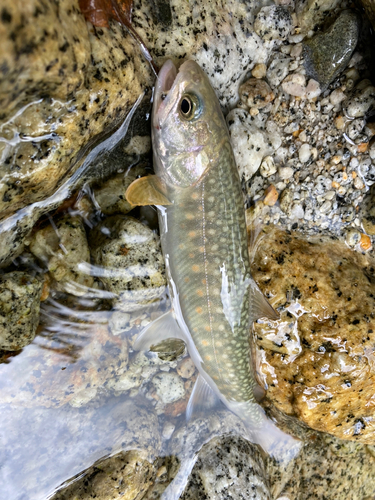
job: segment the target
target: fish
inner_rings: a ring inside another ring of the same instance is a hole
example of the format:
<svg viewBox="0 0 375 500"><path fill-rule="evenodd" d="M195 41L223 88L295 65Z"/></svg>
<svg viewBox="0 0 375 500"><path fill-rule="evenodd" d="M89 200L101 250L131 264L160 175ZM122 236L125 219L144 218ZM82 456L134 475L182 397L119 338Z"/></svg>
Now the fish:
<svg viewBox="0 0 375 500"><path fill-rule="evenodd" d="M206 74L197 63L191 60L185 61L177 71L173 61L167 60L160 70L154 92L151 122L155 174L137 179L127 188L126 197L133 205L157 205L162 246L172 307L172 311L160 317L145 328L134 344L135 349L147 349L166 338L179 338L185 341L190 355L199 373L186 410L189 419L196 408L212 405L219 401L242 420L251 432L252 440L266 449L261 430L270 425L255 395L258 386L255 375L250 335L253 322L263 316L275 321L279 316L264 296L251 276L248 238L242 189L226 123L217 97ZM274 433L278 435L278 428L272 424Z"/></svg>

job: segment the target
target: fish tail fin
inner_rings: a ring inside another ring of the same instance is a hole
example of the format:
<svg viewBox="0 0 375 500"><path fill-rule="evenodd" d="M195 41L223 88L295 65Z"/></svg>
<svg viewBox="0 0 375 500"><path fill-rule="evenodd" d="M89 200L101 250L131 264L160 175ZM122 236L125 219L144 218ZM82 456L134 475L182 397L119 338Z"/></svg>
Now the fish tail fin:
<svg viewBox="0 0 375 500"><path fill-rule="evenodd" d="M260 446L264 452L273 457L279 461L289 460L298 454L302 445L301 441L279 429L274 421L266 416L265 412L261 406L255 402L249 401L247 402L231 402L229 405L230 410L238 416L245 425L248 433L247 437L251 442Z"/></svg>

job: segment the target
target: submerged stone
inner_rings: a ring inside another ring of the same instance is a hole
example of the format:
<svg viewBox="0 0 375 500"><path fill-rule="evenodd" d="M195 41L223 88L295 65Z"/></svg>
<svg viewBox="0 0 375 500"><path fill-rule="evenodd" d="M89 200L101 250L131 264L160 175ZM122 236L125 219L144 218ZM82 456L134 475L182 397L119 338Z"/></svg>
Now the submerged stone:
<svg viewBox="0 0 375 500"><path fill-rule="evenodd" d="M342 12L330 28L323 33L319 33L312 38L305 41L303 45L303 53L305 60L305 66L308 76L318 81L323 90L345 69L358 42L360 23L359 16L353 11L347 10Z"/></svg>
<svg viewBox="0 0 375 500"><path fill-rule="evenodd" d="M0 349L12 351L19 350L32 342L34 338L39 321L39 307L43 284L42 280L31 276L24 272L15 271L0 276Z"/></svg>

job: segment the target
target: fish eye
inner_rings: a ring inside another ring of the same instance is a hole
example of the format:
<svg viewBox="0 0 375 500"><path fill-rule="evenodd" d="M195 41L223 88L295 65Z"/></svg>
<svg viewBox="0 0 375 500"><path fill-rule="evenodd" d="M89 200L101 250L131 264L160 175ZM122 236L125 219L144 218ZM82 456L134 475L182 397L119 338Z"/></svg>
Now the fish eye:
<svg viewBox="0 0 375 500"><path fill-rule="evenodd" d="M196 96L186 94L186 95L182 96L179 106L179 110L181 115L184 119L191 120L198 117L200 113L199 101Z"/></svg>

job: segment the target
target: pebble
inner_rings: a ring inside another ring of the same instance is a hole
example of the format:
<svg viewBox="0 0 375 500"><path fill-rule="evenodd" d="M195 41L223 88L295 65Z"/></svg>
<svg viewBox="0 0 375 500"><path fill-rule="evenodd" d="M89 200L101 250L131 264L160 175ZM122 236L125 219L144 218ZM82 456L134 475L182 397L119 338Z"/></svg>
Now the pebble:
<svg viewBox="0 0 375 500"><path fill-rule="evenodd" d="M323 33L319 33L312 38L304 41L304 48L303 53L306 72L309 76L319 82L323 91L327 88L330 83L343 71L348 64L355 48L357 44L359 33L359 17L354 11L348 10L344 10L338 17L331 27Z"/></svg>
<svg viewBox="0 0 375 500"><path fill-rule="evenodd" d="M361 235L360 242L360 247L365 251L366 251L370 250L372 246L371 239L368 235L362 233Z"/></svg>
<svg viewBox="0 0 375 500"><path fill-rule="evenodd" d="M319 84L316 80L312 79L310 79L307 85L305 90L307 99L314 99L320 95L321 93L321 89Z"/></svg>
<svg viewBox="0 0 375 500"><path fill-rule="evenodd" d="M349 229L346 233L346 235L345 240L348 246L354 248L360 241L361 237L361 233L357 230L353 228L354 229Z"/></svg>
<svg viewBox="0 0 375 500"><path fill-rule="evenodd" d="M358 137L364 128L366 124L365 120L361 118L357 118L357 119L352 120L349 124L346 130L346 132L350 139L354 140Z"/></svg>
<svg viewBox="0 0 375 500"><path fill-rule="evenodd" d="M266 156L263 160L260 167L260 172L262 176L266 178L274 174L277 170L275 163L272 156Z"/></svg>
<svg viewBox="0 0 375 500"><path fill-rule="evenodd" d="M282 83L282 89L287 93L291 95L300 97L305 96L306 90L306 79L304 75L300 73L294 73L286 77Z"/></svg>
<svg viewBox="0 0 375 500"><path fill-rule="evenodd" d="M271 184L265 191L265 196L263 201L264 203L264 205L273 206L277 202L278 198L278 193L274 185Z"/></svg>
<svg viewBox="0 0 375 500"><path fill-rule="evenodd" d="M271 6L262 7L256 17L254 23L254 30L265 41L277 40L281 41L287 38L292 28L292 18L287 8L279 6L273 5Z"/></svg>
<svg viewBox="0 0 375 500"><path fill-rule="evenodd" d="M227 120L229 132L232 142L234 154L241 179L249 180L258 169L264 157L273 153L273 148L268 136L265 132L253 124L251 116L243 109L234 109L227 115Z"/></svg>
<svg viewBox="0 0 375 500"><path fill-rule="evenodd" d="M14 271L0 276L0 349L11 351L16 351L31 343L34 339L39 321L40 300L43 284L43 280L32 276L25 272L18 271Z"/></svg>
<svg viewBox="0 0 375 500"><path fill-rule="evenodd" d="M260 109L268 105L275 97L270 87L266 81L255 78L251 78L240 86L239 93L241 101L250 108Z"/></svg>
<svg viewBox="0 0 375 500"><path fill-rule="evenodd" d="M183 359L178 363L177 368L177 372L182 378L187 379L191 378L195 371L195 366L191 358L189 357Z"/></svg>
<svg viewBox="0 0 375 500"><path fill-rule="evenodd" d="M266 64L262 63L260 63L255 65L252 71L252 76L259 79L263 78L266 76L267 68Z"/></svg>
<svg viewBox="0 0 375 500"><path fill-rule="evenodd" d="M300 148L298 153L299 159L302 163L306 163L310 158L311 154L311 148L309 144L305 143L304 142Z"/></svg>
<svg viewBox="0 0 375 500"><path fill-rule="evenodd" d="M174 402L180 399L184 398L185 394L184 384L179 376L174 372L160 372L153 377L152 382L155 388L158 398L165 404L169 404Z"/></svg>
<svg viewBox="0 0 375 500"><path fill-rule="evenodd" d="M291 178L293 176L294 172L293 168L289 167L280 167L278 170L279 177L283 180Z"/></svg>
<svg viewBox="0 0 375 500"><path fill-rule="evenodd" d="M332 105L335 106L339 105L340 103L346 99L346 94L339 88L337 89L336 89L330 94L329 99Z"/></svg>
<svg viewBox="0 0 375 500"><path fill-rule="evenodd" d="M367 79L365 86L359 84L352 95L343 103L343 108L345 112L348 117L357 118L364 117L370 110L374 108L375 104L375 87Z"/></svg>
<svg viewBox="0 0 375 500"><path fill-rule="evenodd" d="M267 79L269 83L272 87L278 87L281 83L287 76L289 72L289 65L292 60L291 58L284 55L280 54L273 59L268 67L267 72Z"/></svg>

